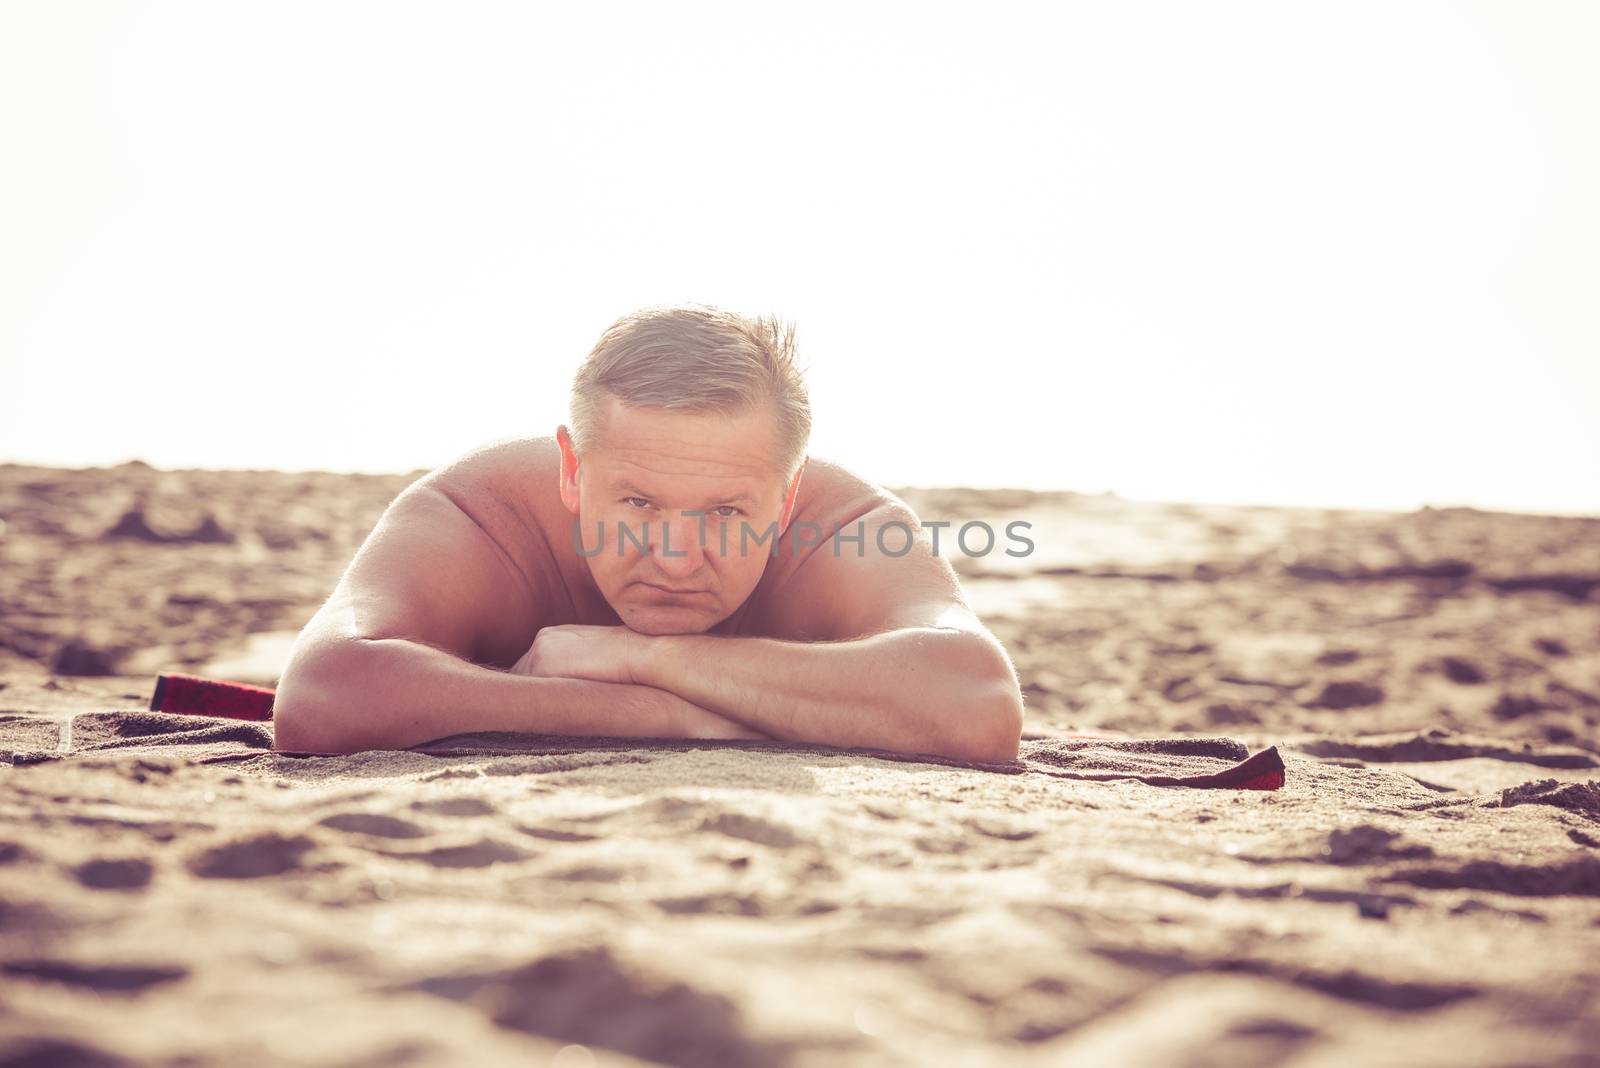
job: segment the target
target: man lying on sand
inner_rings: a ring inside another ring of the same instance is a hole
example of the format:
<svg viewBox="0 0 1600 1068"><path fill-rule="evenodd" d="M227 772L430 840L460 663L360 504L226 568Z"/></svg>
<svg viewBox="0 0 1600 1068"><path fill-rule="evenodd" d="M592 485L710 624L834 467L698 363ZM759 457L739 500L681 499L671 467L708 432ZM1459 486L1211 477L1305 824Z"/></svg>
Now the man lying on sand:
<svg viewBox="0 0 1600 1068"><path fill-rule="evenodd" d="M575 376L569 425L546 437L490 444L422 478L396 497L357 553L332 594L299 636L277 688L274 713L278 749L317 752L402 748L470 731L695 738L766 738L1000 761L1017 756L1023 708L1016 672L1003 647L966 605L956 575L904 501L842 468L805 457L811 416L790 327L702 306L642 310L608 328Z"/></svg>

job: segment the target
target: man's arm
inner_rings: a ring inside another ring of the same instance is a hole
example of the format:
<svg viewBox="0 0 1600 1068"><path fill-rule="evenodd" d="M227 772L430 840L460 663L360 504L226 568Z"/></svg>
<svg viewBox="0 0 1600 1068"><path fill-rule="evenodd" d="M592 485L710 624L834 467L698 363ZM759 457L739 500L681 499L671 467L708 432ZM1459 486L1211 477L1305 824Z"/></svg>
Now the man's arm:
<svg viewBox="0 0 1600 1068"><path fill-rule="evenodd" d="M445 651L407 639L356 639L323 644L317 654L296 654L280 681L274 703L275 747L281 751L335 753L404 748L470 731L510 731L577 735L682 738L766 738L770 736L711 713L669 692L645 686L565 678L530 678L472 664Z"/></svg>
<svg viewBox="0 0 1600 1068"><path fill-rule="evenodd" d="M938 754L996 762L1016 759L1024 705L1015 670L1003 647L965 605L953 568L933 551L926 533L918 532L910 552L895 558L877 552L876 529L894 521L919 531L917 517L896 503L877 508L859 519L867 525L864 556L846 546L837 556L826 541L799 567L782 593L790 631L825 636L816 642L712 635L642 635L620 627L559 627L542 630L516 670L545 675L631 682L669 691L692 703L777 738Z"/></svg>
<svg viewBox="0 0 1600 1068"><path fill-rule="evenodd" d="M641 685L519 676L471 662L479 650L528 642L516 628L534 626L537 596L486 532L447 495L424 479L397 498L364 543L331 596L299 635L277 688L274 704L275 747L287 751L330 752L401 748L463 732L495 730L611 736L766 738L667 692Z"/></svg>
<svg viewBox="0 0 1600 1068"><path fill-rule="evenodd" d="M898 628L864 638L839 642L787 642L764 638L697 635L662 636L643 659L639 679L778 738L847 747L858 746L996 762L1016 759L1023 712L1014 673L1002 650L974 630L921 626Z"/></svg>

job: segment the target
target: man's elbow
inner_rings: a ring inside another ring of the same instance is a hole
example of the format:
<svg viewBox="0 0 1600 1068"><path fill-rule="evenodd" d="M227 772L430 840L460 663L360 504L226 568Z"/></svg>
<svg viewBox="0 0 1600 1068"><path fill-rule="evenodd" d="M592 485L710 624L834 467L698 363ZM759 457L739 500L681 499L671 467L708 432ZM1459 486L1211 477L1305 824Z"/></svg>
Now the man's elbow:
<svg viewBox="0 0 1600 1068"><path fill-rule="evenodd" d="M984 638L969 672L970 695L945 747L947 754L962 759L991 763L1011 762L1017 760L1023 723L1024 703L1018 679L1009 657L998 643Z"/></svg>
<svg viewBox="0 0 1600 1068"><path fill-rule="evenodd" d="M288 683L281 680L273 701L273 748L278 751L296 753L327 753L345 751L334 745L327 723L327 713L324 707L308 693L308 687L302 682Z"/></svg>
<svg viewBox="0 0 1600 1068"><path fill-rule="evenodd" d="M274 749L284 752L333 754L359 751L361 747L344 727L343 714L333 682L335 670L324 655L320 660L315 658L293 659L286 668L276 688L273 705Z"/></svg>
<svg viewBox="0 0 1600 1068"><path fill-rule="evenodd" d="M1013 684L995 688L999 691L986 701L975 702L962 735L956 742L957 756L963 759L989 763L1003 763L1015 761L1018 756L1023 718L1022 697Z"/></svg>

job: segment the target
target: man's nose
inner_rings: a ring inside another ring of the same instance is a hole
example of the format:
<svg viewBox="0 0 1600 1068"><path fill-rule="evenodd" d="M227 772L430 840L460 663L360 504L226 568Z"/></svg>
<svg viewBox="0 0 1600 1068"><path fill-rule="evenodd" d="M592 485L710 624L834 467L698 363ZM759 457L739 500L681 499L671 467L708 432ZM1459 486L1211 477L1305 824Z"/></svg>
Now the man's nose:
<svg viewBox="0 0 1600 1068"><path fill-rule="evenodd" d="M652 535L651 555L664 573L677 577L685 577L700 570L704 562L705 548L701 541L701 517L693 514L664 517Z"/></svg>

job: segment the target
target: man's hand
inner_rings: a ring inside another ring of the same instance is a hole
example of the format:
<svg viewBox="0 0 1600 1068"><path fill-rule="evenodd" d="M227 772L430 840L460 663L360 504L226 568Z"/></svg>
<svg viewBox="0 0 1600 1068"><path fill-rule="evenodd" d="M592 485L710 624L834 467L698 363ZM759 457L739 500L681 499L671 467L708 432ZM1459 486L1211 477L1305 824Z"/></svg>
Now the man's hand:
<svg viewBox="0 0 1600 1068"><path fill-rule="evenodd" d="M664 708L679 723L679 731L672 736L696 739L740 739L773 740L772 736L731 719L709 711L670 692L652 687L642 687L638 688L639 701L648 708Z"/></svg>
<svg viewBox="0 0 1600 1068"><path fill-rule="evenodd" d="M514 674L539 676L576 678L615 683L637 683L637 665L650 636L638 633L624 626L584 625L559 625L545 627L539 630L531 647L511 669Z"/></svg>
<svg viewBox="0 0 1600 1068"><path fill-rule="evenodd" d="M511 669L512 674L634 684L629 700L638 702L637 714L649 722L665 715L678 725L672 736L699 739L749 739L772 740L774 736L710 711L667 690L635 683L636 675L651 636L635 632L624 626L584 625L561 625L542 628L536 635L533 645Z"/></svg>
<svg viewBox="0 0 1600 1068"><path fill-rule="evenodd" d="M761 738L883 748L1000 762L1015 760L1023 713L1022 699L1009 657L963 604L929 613L930 624L895 628L855 640L814 643L713 635L645 635L622 626L564 625L543 628L512 671L519 674L625 684L664 702L682 737Z"/></svg>

